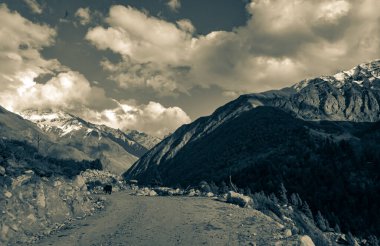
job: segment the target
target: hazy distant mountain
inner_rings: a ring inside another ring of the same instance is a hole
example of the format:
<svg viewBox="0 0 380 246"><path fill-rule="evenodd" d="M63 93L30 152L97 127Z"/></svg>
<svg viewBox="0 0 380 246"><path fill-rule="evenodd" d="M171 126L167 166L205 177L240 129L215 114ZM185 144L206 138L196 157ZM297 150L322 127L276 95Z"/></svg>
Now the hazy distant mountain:
<svg viewBox="0 0 380 246"><path fill-rule="evenodd" d="M252 190L274 192L282 181L290 191L298 193L311 204L313 209L323 211L330 220L339 221L344 230L352 230L358 233L371 233L380 235L380 219L376 211L379 206L380 156L379 152L380 134L379 123L369 123L380 120L380 60L360 65L348 71L332 76L325 76L303 81L291 87L276 91L245 95L217 109L211 116L200 118L192 123L181 127L146 154L123 175L128 179L137 179L143 183L162 183L166 185L181 185L197 184L202 180L213 181L217 183L228 180L229 176L241 187L249 186ZM373 226L362 229L365 224Z"/></svg>
<svg viewBox="0 0 380 246"><path fill-rule="evenodd" d="M65 112L47 110L43 111L29 110L21 113L24 118L36 123L39 128L55 142L59 143L59 145L68 146L78 150L86 155L91 159L100 159L105 169L118 173L125 171L140 157L149 149L161 140L146 134L135 131L127 131L125 132L102 125L97 125L87 122L80 118Z"/></svg>

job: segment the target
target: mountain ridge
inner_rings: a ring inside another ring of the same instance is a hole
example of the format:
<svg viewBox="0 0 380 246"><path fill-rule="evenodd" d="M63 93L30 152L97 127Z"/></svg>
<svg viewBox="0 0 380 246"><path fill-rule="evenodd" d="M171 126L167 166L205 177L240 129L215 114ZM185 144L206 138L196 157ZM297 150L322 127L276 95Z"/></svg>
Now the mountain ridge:
<svg viewBox="0 0 380 246"><path fill-rule="evenodd" d="M106 169L115 173L120 173L128 169L130 165L134 162L160 140L146 134L131 130L126 131L126 132L103 125L97 125L86 121L81 118L67 112L56 110L27 110L20 113L22 117L33 122L46 134L54 141L66 146L70 146L86 154L91 159L100 159L105 166Z"/></svg>
<svg viewBox="0 0 380 246"><path fill-rule="evenodd" d="M375 207L380 205L373 194L380 191L378 186L380 158L378 151L380 139L379 127L380 113L379 103L380 99L380 59L372 62L363 64L334 76L323 76L303 81L293 86L281 90L243 95L219 108L210 116L199 118L190 124L182 126L139 159L123 176L127 180L136 179L143 184L162 184L170 186L183 185L181 186L196 185L203 180L216 183L229 182L230 177L241 188L248 187L255 192L275 192L282 181L290 192L299 193L311 206L315 213L320 209L333 224L340 220L343 230L363 234L369 233L380 235L379 220ZM359 212L354 209L361 206L361 198L371 205ZM362 229L367 224L372 224L373 228ZM341 202L351 200L351 205Z"/></svg>

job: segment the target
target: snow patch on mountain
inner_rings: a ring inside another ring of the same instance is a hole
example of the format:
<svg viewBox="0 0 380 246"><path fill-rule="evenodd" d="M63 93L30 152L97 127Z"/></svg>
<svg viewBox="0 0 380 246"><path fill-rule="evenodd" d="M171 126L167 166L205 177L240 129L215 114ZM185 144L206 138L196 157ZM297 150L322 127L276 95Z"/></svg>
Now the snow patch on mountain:
<svg viewBox="0 0 380 246"><path fill-rule="evenodd" d="M100 159L106 169L118 174L126 170L139 158L160 141L159 139L137 131L129 130L125 132L118 129L114 129L104 125L99 125L93 124L71 114L62 111L44 110L31 110L33 109L19 113L22 117L33 122L53 140L67 146L71 146L88 155L90 159Z"/></svg>

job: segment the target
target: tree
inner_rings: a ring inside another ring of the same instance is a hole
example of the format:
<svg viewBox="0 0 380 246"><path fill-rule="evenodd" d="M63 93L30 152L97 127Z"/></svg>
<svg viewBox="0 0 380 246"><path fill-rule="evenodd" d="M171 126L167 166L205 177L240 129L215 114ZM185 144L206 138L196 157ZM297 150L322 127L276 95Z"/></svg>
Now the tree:
<svg viewBox="0 0 380 246"><path fill-rule="evenodd" d="M229 189L225 182L223 180L220 185L220 191L223 195L224 194L228 193Z"/></svg>
<svg viewBox="0 0 380 246"><path fill-rule="evenodd" d="M286 205L288 204L287 191L283 183L281 183L279 194L280 198L280 201L282 205Z"/></svg>
<svg viewBox="0 0 380 246"><path fill-rule="evenodd" d="M248 196L252 196L252 192L250 188L248 187L247 186L244 190L244 194Z"/></svg>
<svg viewBox="0 0 380 246"><path fill-rule="evenodd" d="M40 143L42 139L41 138L40 134L38 132L37 134L34 138L34 142L35 140L37 144L37 152L39 152L40 148Z"/></svg>
<svg viewBox="0 0 380 246"><path fill-rule="evenodd" d="M219 188L214 182L210 182L211 193L212 192L214 194L219 194Z"/></svg>
<svg viewBox="0 0 380 246"><path fill-rule="evenodd" d="M298 207L302 207L303 202L298 193L296 193L296 196L298 200Z"/></svg>
<svg viewBox="0 0 380 246"><path fill-rule="evenodd" d="M368 244L371 246L379 246L379 242L376 236L372 235L370 236L369 236L368 240Z"/></svg>
<svg viewBox="0 0 380 246"><path fill-rule="evenodd" d="M327 223L326 225L326 220L322 215L320 211L318 211L316 217L316 223L317 227L323 231L327 231L328 227Z"/></svg>
<svg viewBox="0 0 380 246"><path fill-rule="evenodd" d="M334 231L337 233L341 233L341 230L338 224L336 224L334 228Z"/></svg>
<svg viewBox="0 0 380 246"><path fill-rule="evenodd" d="M300 205L299 202L297 195L294 193L293 192L290 198L291 202L291 203L294 207L298 207Z"/></svg>
<svg viewBox="0 0 380 246"><path fill-rule="evenodd" d="M205 193L212 192L210 185L205 181L201 181L199 185L201 191Z"/></svg>
<svg viewBox="0 0 380 246"><path fill-rule="evenodd" d="M274 193L271 193L269 197L271 201L275 204L279 204L279 201L277 197Z"/></svg>
<svg viewBox="0 0 380 246"><path fill-rule="evenodd" d="M348 245L353 246L357 245L356 239L354 237L351 233L352 232L348 232L346 236L346 240L347 238Z"/></svg>
<svg viewBox="0 0 380 246"><path fill-rule="evenodd" d="M301 209L304 214L308 217L313 220L313 215L307 202L305 201L303 204L302 209Z"/></svg>

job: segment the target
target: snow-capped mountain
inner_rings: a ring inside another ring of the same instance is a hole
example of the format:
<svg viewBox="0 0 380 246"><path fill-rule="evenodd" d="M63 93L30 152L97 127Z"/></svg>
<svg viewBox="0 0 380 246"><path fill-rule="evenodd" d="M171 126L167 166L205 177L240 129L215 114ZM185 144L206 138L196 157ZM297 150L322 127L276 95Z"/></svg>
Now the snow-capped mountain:
<svg viewBox="0 0 380 246"><path fill-rule="evenodd" d="M161 140L146 134L135 131L129 131L125 132L102 125L93 124L71 114L65 112L48 110L41 111L35 110L28 110L20 113L22 117L33 122L42 130L54 141L63 145L72 147L84 153L91 159L100 159L107 170L112 171L116 173L120 173L128 169L133 163L153 146Z"/></svg>
<svg viewBox="0 0 380 246"><path fill-rule="evenodd" d="M379 206L380 198L373 195L380 192L378 184L380 161L379 147L380 139L380 59L334 75L305 80L291 87L275 91L244 95L218 109L210 116L200 118L190 124L182 126L139 159L123 176L127 179L137 179L139 183L173 185L196 185L203 180L218 184L232 180L241 188L248 187L253 191L275 192L282 181L290 192L300 193L315 211L320 210L331 220L340 220L346 231L352 230L361 233L380 233L377 228L370 232L366 228L372 228L380 222L377 210L358 209L363 200L375 208Z"/></svg>
<svg viewBox="0 0 380 246"><path fill-rule="evenodd" d="M289 113L298 118L305 120L327 120L338 121L371 122L380 120L380 60L376 60L369 63L359 65L347 71L341 72L333 76L323 76L302 81L291 87L275 91L242 95L237 99L219 108L210 117L202 117L190 124L182 126L175 132L164 140L133 165L126 175L128 177L136 177L152 167L160 166L163 163L167 163L173 159L182 149L190 144L195 143L200 139L206 136L230 120L238 117L245 112L260 106L269 106L279 108Z"/></svg>
<svg viewBox="0 0 380 246"><path fill-rule="evenodd" d="M307 79L300 82L291 87L273 91L243 95L237 99L219 108L210 116L200 118L192 123L181 127L175 132L160 143L133 165L125 175L130 178L142 175L148 170L169 162L174 159L177 154L190 144L194 144L231 120L252 109L262 106L269 106L279 108L299 119L317 121L322 120L341 121L364 122L372 122L380 120L380 60L376 60L371 62L359 65L347 71L341 72L333 76L323 76L311 79Z"/></svg>
<svg viewBox="0 0 380 246"><path fill-rule="evenodd" d="M349 70L338 73L332 76L323 76L311 79L304 80L289 88L285 88L278 91L271 91L263 93L246 95L245 97L254 105L262 105L278 107L293 113L297 117L307 120L333 120L340 121L371 122L380 120L380 60L376 60L371 62L361 64Z"/></svg>

